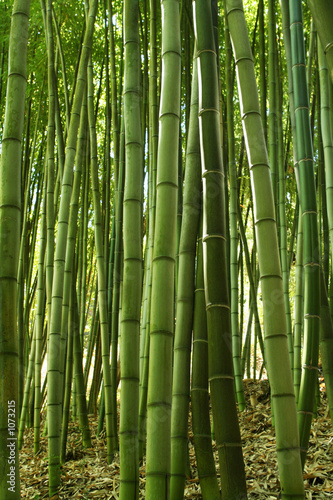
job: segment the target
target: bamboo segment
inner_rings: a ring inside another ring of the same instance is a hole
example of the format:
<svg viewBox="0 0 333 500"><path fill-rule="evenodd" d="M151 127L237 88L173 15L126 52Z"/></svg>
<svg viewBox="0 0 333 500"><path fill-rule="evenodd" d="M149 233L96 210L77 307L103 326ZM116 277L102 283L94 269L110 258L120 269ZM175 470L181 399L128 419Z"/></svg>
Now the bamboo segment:
<svg viewBox="0 0 333 500"><path fill-rule="evenodd" d="M227 12L236 66L241 112L251 176L251 182L254 204L254 212L264 313L265 353L272 395L276 427L277 454L283 498L304 499L304 491L299 446L296 408L288 350L283 292L274 203L270 173L259 107L255 74L242 1L238 0L227 0ZM281 373L281 365L284 369Z"/></svg>

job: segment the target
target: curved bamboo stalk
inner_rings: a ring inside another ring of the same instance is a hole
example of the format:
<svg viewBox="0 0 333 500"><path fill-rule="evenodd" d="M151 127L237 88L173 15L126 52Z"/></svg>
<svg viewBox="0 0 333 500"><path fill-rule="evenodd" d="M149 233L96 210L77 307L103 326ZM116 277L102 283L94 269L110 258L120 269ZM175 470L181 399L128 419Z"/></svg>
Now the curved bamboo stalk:
<svg viewBox="0 0 333 500"><path fill-rule="evenodd" d="M228 167L230 187L230 211L229 215L230 219L230 297L231 317L233 366L235 375L235 386L237 403L240 411L245 410L245 400L241 364L241 355L242 343L241 332L239 328L238 307L239 307L238 284L239 269L238 266L238 247L239 239L237 221L237 206L239 202L238 198L236 165L235 156L234 123L233 90L232 52L229 33L229 28L227 18L225 18L226 76L227 104L227 120L228 142Z"/></svg>
<svg viewBox="0 0 333 500"><path fill-rule="evenodd" d="M238 0L227 0L227 12L236 66L240 99L241 113L251 175L251 181L254 203L254 212L264 313L265 345L265 353L276 422L277 455L282 489L282 498L304 498L304 489L300 456L296 408L288 351L282 281L278 245L273 193L262 125L260 114L253 60L251 52L242 1ZM282 377L281 366L284 368ZM286 426L286 414L288 423Z"/></svg>

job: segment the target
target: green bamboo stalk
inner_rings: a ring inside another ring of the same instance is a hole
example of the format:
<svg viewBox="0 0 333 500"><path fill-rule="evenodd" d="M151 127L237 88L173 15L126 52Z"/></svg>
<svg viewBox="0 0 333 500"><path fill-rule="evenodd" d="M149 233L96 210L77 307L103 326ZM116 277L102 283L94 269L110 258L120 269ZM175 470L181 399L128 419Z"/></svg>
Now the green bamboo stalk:
<svg viewBox="0 0 333 500"><path fill-rule="evenodd" d="M265 347L265 354L272 395L276 428L277 455L283 499L293 498L304 499L304 489L300 456L296 408L288 351L282 281L278 248L277 231L275 219L274 200L264 136L260 114L253 60L251 53L242 0L227 0L227 13L236 64L241 113L251 175L251 181L254 203L254 212L264 315ZM281 373L281 366L285 367Z"/></svg>
<svg viewBox="0 0 333 500"><path fill-rule="evenodd" d="M327 294L323 273L321 275L321 312L320 335L320 348L321 358L325 380L326 391L330 413L331 421L333 426L333 323L330 315L330 311Z"/></svg>
<svg viewBox="0 0 333 500"><path fill-rule="evenodd" d="M41 403L41 374L42 358L42 342L45 313L45 302L46 298L45 277L44 264L45 266L46 238L47 227L46 224L46 213L47 179L44 178L43 197L43 201L40 225L39 248L38 270L36 320L36 342L35 365L35 397L34 402L35 406L34 423L34 453L39 452L40 440L40 425ZM46 173L44 177L48 175Z"/></svg>
<svg viewBox="0 0 333 500"><path fill-rule="evenodd" d="M280 72L278 64L276 64L277 80L278 84L276 90L277 134L277 155L278 177L277 205L278 213L278 227L281 265L283 284L284 299L286 315L287 333L289 356L292 373L293 374L294 367L292 327L289 294L289 272L287 250L287 231L286 212L285 208L286 202L286 189L284 149L283 140L282 109L282 91L280 81Z"/></svg>
<svg viewBox="0 0 333 500"><path fill-rule="evenodd" d="M311 131L309 113L309 104L306 81L305 52L303 35L302 6L300 0L296 0L290 3L290 25L292 56L292 69L295 103L295 111L297 142L297 157L299 173L299 187L300 203L302 212L304 244L303 250L304 274L304 340L302 362L303 367L298 406L298 416L300 435L302 463L304 467L309 438L314 400L314 394L318 365L319 343L320 301L320 267L318 259L319 247L317 223L316 190L315 185Z"/></svg>
<svg viewBox="0 0 333 500"><path fill-rule="evenodd" d="M239 327L238 308L239 304L238 289L238 245L239 239L237 223L237 209L238 199L236 170L235 151L234 128L233 85L232 70L232 51L230 42L229 29L227 20L225 17L225 41L226 63L227 115L228 147L228 168L230 187L230 211L229 215L230 219L230 293L231 322L233 349L232 349L235 378L235 387L237 403L240 411L245 410L245 401L241 367L241 354L242 342L241 333Z"/></svg>
<svg viewBox="0 0 333 500"><path fill-rule="evenodd" d="M333 82L333 47L332 28L331 30L333 19L333 6L330 0L323 0L320 2L316 2L313 0L307 0L308 5L309 7L315 23L315 27L318 33L324 52L326 56L329 69L329 76Z"/></svg>
<svg viewBox="0 0 333 500"><path fill-rule="evenodd" d="M260 111L262 118L265 137L267 142L267 106L266 101L267 97L266 76L266 59L265 52L266 54L265 45L265 27L264 4L264 0L259 0L258 6L259 26L259 56L260 78Z"/></svg>
<svg viewBox="0 0 333 500"><path fill-rule="evenodd" d="M94 109L94 96L93 71L91 57L88 64L88 90L87 94L88 106L88 115L90 138L91 172L91 182L93 194L94 220L94 227L97 269L99 317L101 332L101 345L103 372L104 391L105 395L106 413L107 460L110 464L113 458L114 450L112 441L111 422L111 378L109 358L110 348L108 322L107 301L106 278L105 274L102 223L102 218L98 172L97 139Z"/></svg>
<svg viewBox="0 0 333 500"><path fill-rule="evenodd" d="M69 310L68 319L69 326L68 331L67 346L66 359L65 382L64 394L63 403L62 422L61 443L61 464L64 464L66 460L66 453L70 408L71 393L73 377L73 330L72 326L73 305L71 301ZM70 287L75 289L75 285L73 283Z"/></svg>
<svg viewBox="0 0 333 500"><path fill-rule="evenodd" d="M147 313L143 320L142 328L145 329L142 336L143 352L143 357L140 361L142 368L140 372L139 432L139 458L142 459L145 451L146 446L147 405L149 363L150 333L151 298L152 290L152 266L154 251L155 217L156 207L156 177L157 161L158 139L158 99L157 95L158 87L157 62L157 36L156 13L157 7L156 0L150 0L150 42L149 65L149 135L148 152L149 156L148 173L148 240L149 254L147 258Z"/></svg>
<svg viewBox="0 0 333 500"><path fill-rule="evenodd" d="M55 170L54 150L55 144L55 97L56 89L54 61L53 29L51 16L52 8L52 0L47 0L47 3L43 0L41 2L42 8L45 12L44 21L45 28L48 63L48 95L49 99L48 112L47 154L47 242L46 257L47 261L46 272L46 287L48 306L48 313L50 319L51 317L52 289L54 266L54 236L55 212L54 208ZM48 321L48 328L51 326Z"/></svg>
<svg viewBox="0 0 333 500"><path fill-rule="evenodd" d="M195 450L200 484L203 500L221 500L221 495L216 473L212 444L210 420L209 407L208 374L208 354L207 321L206 316L203 265L202 236L199 236L197 247L197 264L194 306L193 329L192 381L191 388L191 397L192 425ZM202 223L200 230L199 234L202 233Z"/></svg>
<svg viewBox="0 0 333 500"><path fill-rule="evenodd" d="M119 143L120 139L119 120L117 105L118 105L117 88L117 76L116 65L115 44L115 40L113 18L113 2L110 0L108 0L108 17L109 21L110 43L110 60L111 82L111 110L112 122L113 142L112 144L114 156L113 169L114 167L114 183L117 188L118 182L119 154Z"/></svg>
<svg viewBox="0 0 333 500"><path fill-rule="evenodd" d="M87 241L88 225L88 213L89 205L88 201L89 185L89 166L86 161L86 164L82 181L82 202L83 204L81 214L80 229L82 236L82 244L80 253L81 259L81 265L79 268L80 272L81 284L80 322L80 336L81 342L83 345L84 334L86 323L86 314L89 310L89 305L87 302L87 275L88 263L87 259L88 247ZM79 280L79 273L78 278Z"/></svg>
<svg viewBox="0 0 333 500"><path fill-rule="evenodd" d="M151 264L153 257L154 231L156 200L156 171L157 157L158 135L158 115L157 92L157 63L156 30L156 0L150 0L150 43L149 66L149 120L148 153L149 157L148 172L148 244L149 252L147 252L146 266L147 272L146 280L145 303L145 316L143 316L140 352L140 387L142 387L143 377L142 378L144 364L148 368L145 357L149 352L146 339L149 334L150 314L152 276L151 269ZM144 412L143 418L145 419L146 405L142 403L142 408Z"/></svg>
<svg viewBox="0 0 333 500"><path fill-rule="evenodd" d="M49 491L50 497L57 492L60 481L60 437L61 415L61 391L59 391L60 372L59 359L61 331L61 315L63 290L65 259L67 234L68 230L69 206L72 192L73 174L73 169L76 150L76 145L82 102L86 85L86 75L88 60L90 54L96 13L98 1L94 0L91 4L78 71L78 79L75 92L66 150L66 157L62 182L55 255L55 263L52 290L52 300L48 352L48 428L49 434L48 438L49 446Z"/></svg>
<svg viewBox="0 0 333 500"><path fill-rule="evenodd" d="M269 140L268 142L269 160L271 172L273 191L276 210L277 214L278 194L278 163L277 140L277 101L276 97L277 93L276 88L277 84L276 77L276 65L278 64L276 42L276 31L275 8L275 0L268 0L268 68L269 90L269 99L268 136Z"/></svg>
<svg viewBox="0 0 333 500"><path fill-rule="evenodd" d="M36 322L33 328L33 338L29 355L29 361L26 375L25 380L24 393L21 412L20 417L19 429L18 438L18 448L21 449L23 442L23 436L28 416L28 408L30 391L32 391L31 385L33 373L34 364L35 360L36 344Z"/></svg>
<svg viewBox="0 0 333 500"><path fill-rule="evenodd" d="M7 87L6 98L6 107L2 140L2 153L0 173L0 308L1 325L0 330L0 369L3 379L8 382L2 386L0 397L0 405L2 409L0 415L0 497L16 500L20 498L19 461L16 439L8 440L9 437L17 438L18 428L18 375L19 371L18 358L17 305L17 279L21 222L21 146L25 106L26 70L29 14L30 10L30 0L14 0L12 12L9 46ZM9 429L9 418L11 425Z"/></svg>
<svg viewBox="0 0 333 500"><path fill-rule="evenodd" d="M222 159L218 80L215 42L213 30L211 3L207 0L196 0L194 4L194 22L197 48L199 92L199 121L203 190L203 247L205 294L207 318L209 378L213 417L220 467L222 495L229 499L247 498L244 465L234 389L234 377L233 370L231 328L227 269L226 220L225 189Z"/></svg>
<svg viewBox="0 0 333 500"><path fill-rule="evenodd" d="M123 235L124 255L120 358L121 370L121 390L120 413L119 441L120 461L120 499L125 500L129 498L137 499L139 495L139 457L138 434L139 396L139 344L141 305L142 277L142 209L143 187L143 151L141 133L141 58L139 28L139 4L137 0L124 0L124 54L125 58L124 77L124 95L125 155L125 180L123 206Z"/></svg>
<svg viewBox="0 0 333 500"><path fill-rule="evenodd" d="M68 88L66 67L63 50L59 27L58 24L55 13L54 8L52 8L52 15L53 23L57 40L57 45L59 57L60 57L62 73L64 93L65 105L66 112L65 116L66 120L66 130L69 131L70 115L70 108ZM59 135L58 138L58 148L60 144L59 141Z"/></svg>
<svg viewBox="0 0 333 500"><path fill-rule="evenodd" d="M179 246L179 264L178 285L176 309L176 322L174 346L171 429L171 466L170 495L173 500L182 499L184 495L188 449L188 421L190 389L191 339L192 335L196 244L201 208L201 174L198 111L198 78L196 61L193 61L193 69L190 118L187 142L182 222Z"/></svg>
<svg viewBox="0 0 333 500"><path fill-rule="evenodd" d="M65 357L68 332L68 316L70 299L72 291L73 267L77 234L77 228L82 171L85 163L87 140L87 108L86 103L83 103L78 134L77 149L76 154L75 169L73 181L73 187L70 205L70 209L68 225L64 275L64 281L61 324L61 364L60 368L61 378L61 387L64 383Z"/></svg>
<svg viewBox="0 0 333 500"><path fill-rule="evenodd" d="M83 355L79 332L79 319L77 299L75 285L76 280L74 280L71 300L73 301L72 308L73 308L72 315L73 345L74 374L75 378L77 403L78 409L79 426L82 436L82 444L84 448L92 447L91 440L86 401L86 387L84 382L82 362L83 360Z"/></svg>
<svg viewBox="0 0 333 500"><path fill-rule="evenodd" d="M331 245L331 261L333 258L333 173L333 144L331 123L330 119L331 113L329 94L329 88L328 69L322 46L318 38L318 59L319 67L320 83L321 129L324 151L325 173L326 194L327 208L327 213L329 224L329 229Z"/></svg>
<svg viewBox="0 0 333 500"><path fill-rule="evenodd" d="M293 334L294 338L294 359L293 363L294 367L294 385L296 400L297 405L298 403L302 370L302 363L301 359L303 323L303 290L304 286L303 283L304 279L303 274L303 223L301 209L299 206L298 230L297 239L296 266L296 284L294 300L294 330Z"/></svg>
<svg viewBox="0 0 333 500"><path fill-rule="evenodd" d="M29 194L31 189L33 189L32 176L32 166L35 159L35 155L37 143L38 128L40 124L41 109L43 100L43 85L42 87L35 126L34 134L29 163L29 167L27 177L27 187L24 197L24 206L22 210L23 214L20 249L17 280L18 292L18 330L20 350L19 354L20 358L19 393L19 408L21 408L23 389L24 375L25 377L24 368L23 349L25 342L27 322L27 315L29 312L28 302L29 294L26 294L26 306L24 309L24 289L29 290L30 285L26 268L28 263L30 277L31 277L33 258L33 251L28 257L29 243L29 235L28 228L31 223L28 215L28 211L32 211L30 206L31 200ZM38 217L35 217L33 221L35 230L33 235L36 236L36 226L38 222ZM40 200L39 192L37 189L37 200ZM39 213L37 208L34 213ZM29 248L34 248L31 243ZM25 285L25 276L27 280Z"/></svg>
<svg viewBox="0 0 333 500"><path fill-rule="evenodd" d="M237 205L238 221L239 225L239 229L241 240L243 245L243 249L247 272L249 281L250 289L250 306L252 310L254 315L255 325L255 330L257 333L257 337L259 341L261 352L262 357L265 363L265 355L264 344L262 336L261 327L259 316L258 306L257 299L257 294L258 286L256 276L256 270L253 271L253 265L251 265L251 261L245 229L239 205Z"/></svg>
<svg viewBox="0 0 333 500"><path fill-rule="evenodd" d="M178 172L178 153L180 106L180 68L181 62L180 39L179 0L161 0L162 16L162 67L160 109L160 128L157 165L156 210L154 245L150 330L150 346L147 427L146 492L147 500L170 498L170 457L172 357L172 351L174 324L174 282L176 235Z"/></svg>
<svg viewBox="0 0 333 500"><path fill-rule="evenodd" d="M120 296L120 289L122 274L122 253L123 225L123 204L125 173L125 145L124 120L122 120L121 126L120 149L118 176L118 184L115 197L116 199L116 238L115 245L114 268L112 306L111 329L111 386L112 390L111 411L112 418L111 433L114 449L118 449L117 411L117 371L118 349L119 318Z"/></svg>

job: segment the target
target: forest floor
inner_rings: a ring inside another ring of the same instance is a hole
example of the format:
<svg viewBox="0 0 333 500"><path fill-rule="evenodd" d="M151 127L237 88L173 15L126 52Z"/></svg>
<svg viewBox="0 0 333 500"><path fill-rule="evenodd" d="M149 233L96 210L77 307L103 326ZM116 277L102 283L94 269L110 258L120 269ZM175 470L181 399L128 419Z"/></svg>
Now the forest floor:
<svg viewBox="0 0 333 500"><path fill-rule="evenodd" d="M247 380L245 386L247 409L239 415L243 446L249 500L277 500L280 491L276 459L274 429L271 422L270 399L259 383ZM62 499L119 499L119 454L111 464L107 466L105 433L96 438L97 418L91 414L90 419L93 447L83 450L78 424L72 421L68 434L67 461L62 467L59 496L54 496L51 500ZM304 474L304 481L307 500L316 499L333 499L333 433L323 384L321 396L322 403L319 407L317 417L312 424L309 449ZM33 429L27 429L25 439L20 455L21 497L25 499L43 499L48 498L47 439L42 437L40 451L35 457L33 453ZM185 499L202 499L196 465L192 431L189 427L189 441L191 477L186 480ZM145 461L140 468L140 499L144 498L145 484ZM258 399L255 405L251 407L251 400L254 405L254 399ZM216 464L218 468L217 452L215 451Z"/></svg>

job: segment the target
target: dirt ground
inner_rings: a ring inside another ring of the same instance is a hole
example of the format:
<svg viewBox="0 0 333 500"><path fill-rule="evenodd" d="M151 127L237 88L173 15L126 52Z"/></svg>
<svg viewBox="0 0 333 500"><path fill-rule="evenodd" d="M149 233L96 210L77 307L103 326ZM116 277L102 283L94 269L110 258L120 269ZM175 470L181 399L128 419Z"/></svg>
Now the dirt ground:
<svg viewBox="0 0 333 500"><path fill-rule="evenodd" d="M247 379L245 386L247 409L239 415L242 436L249 500L278 499L280 491L276 459L274 429L272 427L270 409L270 399L266 386ZM110 466L106 462L106 442L104 433L96 439L97 417L90 415L93 448L83 450L77 423L71 422L68 437L68 460L62 468L61 483L59 496L54 496L52 500L61 499L119 499L119 455ZM313 422L311 431L310 444L304 474L304 481L307 500L316 499L333 499L333 432L327 405L324 384L321 388L322 405L318 408L317 418ZM48 498L47 448L47 438L41 438L41 449L37 455L33 456L33 429L26 430L24 445L20 453L21 497L27 499L43 499ZM185 499L202 499L197 472L191 427L189 425L189 444L191 475L186 481ZM140 468L140 499L145 497L145 461ZM217 451L215 451L216 464L218 469Z"/></svg>

